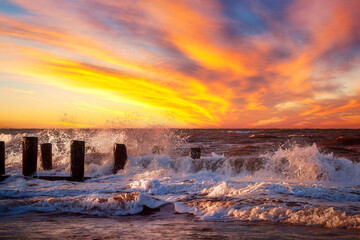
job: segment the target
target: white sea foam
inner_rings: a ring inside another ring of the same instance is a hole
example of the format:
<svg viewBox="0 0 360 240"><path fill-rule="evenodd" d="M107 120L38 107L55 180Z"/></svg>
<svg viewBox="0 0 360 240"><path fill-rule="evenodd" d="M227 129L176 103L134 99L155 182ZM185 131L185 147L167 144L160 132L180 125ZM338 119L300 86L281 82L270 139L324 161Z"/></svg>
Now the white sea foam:
<svg viewBox="0 0 360 240"><path fill-rule="evenodd" d="M315 143L311 146L305 147L300 147L296 145L290 148L280 148L276 151L259 156L265 159L265 171L261 172L261 174L271 177L272 176L279 179L299 181L329 181L337 183L345 183L351 185L360 184L358 176L360 175L360 164L355 164L348 160L336 158L331 154L322 154L317 147Z"/></svg>
<svg viewBox="0 0 360 240"><path fill-rule="evenodd" d="M244 221L263 221L280 222L293 224L298 225L316 226L320 226L332 228L347 228L360 229L360 214L352 215L348 215L344 212L338 211L331 207L326 209L322 208L312 208L308 209L294 210L282 207L261 207L257 206L243 209L235 209L231 208L228 213L228 216Z"/></svg>
<svg viewBox="0 0 360 240"><path fill-rule="evenodd" d="M128 193L120 193L111 196L107 196L104 194L94 194L80 195L69 197L61 197L57 196L51 197L43 197L35 199L21 199L3 200L0 204L0 212L4 215L20 214L26 212L54 212L77 213L102 216L115 215L122 215L137 214L141 212L144 206L151 208L157 208L165 203L149 197L148 195L137 192L130 192Z"/></svg>

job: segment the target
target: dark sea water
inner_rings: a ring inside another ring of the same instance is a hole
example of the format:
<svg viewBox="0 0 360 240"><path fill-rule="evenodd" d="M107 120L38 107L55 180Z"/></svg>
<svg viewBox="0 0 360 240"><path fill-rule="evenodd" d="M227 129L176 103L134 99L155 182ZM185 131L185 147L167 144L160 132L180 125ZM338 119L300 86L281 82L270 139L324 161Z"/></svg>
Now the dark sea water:
<svg viewBox="0 0 360 240"><path fill-rule="evenodd" d="M226 239L360 239L360 130L272 129L215 129L181 130L177 129L75 130L12 130L2 129L0 133L0 141L6 141L6 173L11 176L0 184L0 239L62 239L66 238L83 239ZM21 140L22 136L39 136L39 144L49 142L53 143L53 171L43 171L38 163L38 175L66 176L70 174L69 153L71 140L82 140L86 141L85 176L92 177L84 182L52 181L24 178L21 174ZM126 143L129 158L124 170L112 175L113 160L112 149L114 143ZM201 158L193 160L188 156L190 147L200 147L202 152ZM162 149L158 155L152 152L154 145Z"/></svg>

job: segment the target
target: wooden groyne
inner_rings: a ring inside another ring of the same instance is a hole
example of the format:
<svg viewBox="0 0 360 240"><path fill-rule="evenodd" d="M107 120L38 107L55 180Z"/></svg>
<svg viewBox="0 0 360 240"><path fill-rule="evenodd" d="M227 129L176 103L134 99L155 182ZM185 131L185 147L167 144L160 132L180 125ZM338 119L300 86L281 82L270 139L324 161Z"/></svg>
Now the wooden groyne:
<svg viewBox="0 0 360 240"><path fill-rule="evenodd" d="M114 161L113 174L116 174L117 172L118 171L124 169L127 159L127 152L126 145L124 144L114 144L113 153L114 151Z"/></svg>
<svg viewBox="0 0 360 240"><path fill-rule="evenodd" d="M195 148L191 148L189 152L189 156L193 159L200 159L201 155L201 148L197 147Z"/></svg>
<svg viewBox="0 0 360 240"><path fill-rule="evenodd" d="M71 140L70 151L70 166L71 164L70 170L70 174L73 180L76 181L83 181L84 179L84 173L85 153L85 142L83 141L73 140L72 142Z"/></svg>
<svg viewBox="0 0 360 240"><path fill-rule="evenodd" d="M0 141L0 181L6 180L5 179L9 176L5 175L5 143L4 141Z"/></svg>
<svg viewBox="0 0 360 240"><path fill-rule="evenodd" d="M35 178L54 181L59 180L78 181L80 182L90 178L84 176L85 155L85 141L72 140L70 144L70 176L41 176L37 175L37 168L38 150L39 146L37 137L22 137L22 173L24 177ZM116 174L119 170L123 170L126 164L128 158L126 145L115 143L113 148L114 162L112 173ZM40 160L41 168L46 171L53 169L52 160L52 143L44 143L40 145ZM5 142L0 140L0 181L2 181L11 175L5 175ZM189 156L194 159L199 159L201 156L201 149L198 147L195 148L191 148L189 152ZM157 146L152 149L153 154L162 154L163 148Z"/></svg>
<svg viewBox="0 0 360 240"><path fill-rule="evenodd" d="M52 144L50 143L45 143L40 145L41 153L41 166L43 169L44 170L51 170L52 168Z"/></svg>
<svg viewBox="0 0 360 240"><path fill-rule="evenodd" d="M0 175L4 175L5 173L5 143L4 141L0 141Z"/></svg>
<svg viewBox="0 0 360 240"><path fill-rule="evenodd" d="M22 142L22 149L23 153L22 158L22 172L24 176L31 177L36 174L37 167L38 147L38 138L36 137L23 137Z"/></svg>

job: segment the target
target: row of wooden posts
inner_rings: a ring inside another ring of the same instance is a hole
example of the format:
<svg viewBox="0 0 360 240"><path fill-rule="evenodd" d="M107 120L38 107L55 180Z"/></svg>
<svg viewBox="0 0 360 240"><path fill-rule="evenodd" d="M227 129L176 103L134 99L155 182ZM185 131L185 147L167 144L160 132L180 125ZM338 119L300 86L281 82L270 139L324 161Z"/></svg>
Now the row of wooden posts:
<svg viewBox="0 0 360 240"><path fill-rule="evenodd" d="M76 140L71 141L70 148L70 177L52 176L36 176L38 151L38 137L23 137L22 142L22 174L27 177L36 177L41 179L54 180L63 180L82 181L85 179L84 174L85 146L85 142ZM113 148L114 158L114 164L112 172L115 174L118 171L124 169L127 159L127 152L125 144L119 144L115 143ZM44 170L52 170L52 143L45 143L40 145L40 153L41 165ZM5 142L0 141L0 176L5 174ZM199 159L201 156L201 148L191 148L189 152L190 157L194 159ZM161 148L157 146L154 146L153 151L154 154L160 154Z"/></svg>

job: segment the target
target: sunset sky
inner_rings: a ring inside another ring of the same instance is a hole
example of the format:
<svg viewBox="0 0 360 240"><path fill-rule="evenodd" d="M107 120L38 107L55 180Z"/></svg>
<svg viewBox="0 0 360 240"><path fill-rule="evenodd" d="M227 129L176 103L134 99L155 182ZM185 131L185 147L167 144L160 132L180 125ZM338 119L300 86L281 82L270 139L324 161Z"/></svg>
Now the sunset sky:
<svg viewBox="0 0 360 240"><path fill-rule="evenodd" d="M360 0L175 0L0 0L0 128L141 127L232 128L360 128Z"/></svg>

